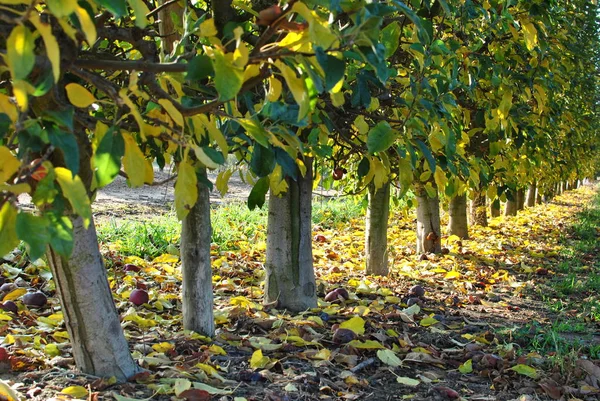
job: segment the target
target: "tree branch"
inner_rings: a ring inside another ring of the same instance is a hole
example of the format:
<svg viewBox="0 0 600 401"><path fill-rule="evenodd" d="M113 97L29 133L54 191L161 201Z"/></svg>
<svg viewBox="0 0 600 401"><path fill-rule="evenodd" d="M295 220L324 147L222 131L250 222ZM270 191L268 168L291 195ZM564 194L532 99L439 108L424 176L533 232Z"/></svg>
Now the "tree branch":
<svg viewBox="0 0 600 401"><path fill-rule="evenodd" d="M155 63L143 61L129 61L107 60L79 59L74 61L74 65L80 68L99 70L111 70L109 71L122 70L137 71L155 73L161 73L166 72L177 73L186 72L188 65L181 63Z"/></svg>

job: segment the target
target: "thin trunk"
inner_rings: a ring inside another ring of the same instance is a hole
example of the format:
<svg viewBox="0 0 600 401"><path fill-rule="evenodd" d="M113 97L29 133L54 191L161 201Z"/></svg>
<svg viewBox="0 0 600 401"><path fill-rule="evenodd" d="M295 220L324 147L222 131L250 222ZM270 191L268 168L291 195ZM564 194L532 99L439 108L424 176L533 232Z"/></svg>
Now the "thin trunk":
<svg viewBox="0 0 600 401"><path fill-rule="evenodd" d="M449 204L449 212L448 235L456 235L463 239L467 239L469 235L468 234L467 211L467 200L466 195L458 195L451 198Z"/></svg>
<svg viewBox="0 0 600 401"><path fill-rule="evenodd" d="M214 333L212 278L212 272L210 255L211 233L210 205L209 190L205 184L198 182L198 199L182 223L181 240L181 252L183 281L182 290L182 308L184 329L191 330L211 337Z"/></svg>
<svg viewBox="0 0 600 401"><path fill-rule="evenodd" d="M437 194L437 188L433 185L436 190L436 194L434 198L429 197L423 186L419 185L416 189L417 207L417 253L441 253L441 233L439 207L439 198Z"/></svg>
<svg viewBox="0 0 600 401"><path fill-rule="evenodd" d="M505 211L504 215L507 216L516 216L518 208L517 207L517 201L515 200L507 200L506 204L505 205Z"/></svg>
<svg viewBox="0 0 600 401"><path fill-rule="evenodd" d="M517 205L517 210L523 210L525 205L525 196L526 196L524 188L520 188L517 192L517 201L516 199Z"/></svg>
<svg viewBox="0 0 600 401"><path fill-rule="evenodd" d="M390 194L390 183L388 182L377 190L372 182L369 186L368 205L366 220L366 235L365 244L366 266L366 273L373 275L387 276L389 272L388 265L387 232L389 212Z"/></svg>
<svg viewBox="0 0 600 401"><path fill-rule="evenodd" d="M265 268L266 272L265 297L265 304L276 304L278 308L283 308L296 312L316 307L317 303L315 277L313 268L311 223L312 189L313 180L312 173L312 161L309 157L305 162L307 169L304 178L299 175L297 182L287 177L288 191L281 196L270 195L267 235L267 244Z"/></svg>
<svg viewBox="0 0 600 401"><path fill-rule="evenodd" d="M184 10L181 5L175 2L158 11L158 16L160 21L159 28L159 33L162 39L163 50L166 55L170 54L174 48L174 42L180 38L179 32L177 32L177 28L183 26L183 14ZM161 0L161 5L168 2L167 0ZM173 18L174 16L180 20L176 22Z"/></svg>
<svg viewBox="0 0 600 401"><path fill-rule="evenodd" d="M481 191L482 192L476 192L474 197L471 203L471 211L470 209L471 217L471 224L486 227L488 224L487 218L486 203L486 196L485 192Z"/></svg>
<svg viewBox="0 0 600 401"><path fill-rule="evenodd" d="M95 227L92 221L86 230L80 217L71 218L73 226L73 251L70 257L61 256L51 248L48 252L48 258L60 300L66 327L71 341L74 359L78 368L85 373L102 377L115 377L120 381L124 381L141 371L131 355L119 321L119 317L108 282L105 268L99 250Z"/></svg>
<svg viewBox="0 0 600 401"><path fill-rule="evenodd" d="M532 207L535 206L536 202L536 183L535 181L529 185L526 199L526 203L528 207Z"/></svg>
<svg viewBox="0 0 600 401"><path fill-rule="evenodd" d="M501 200L497 199L490 203L490 214L492 218L499 217L501 214L501 208L500 201Z"/></svg>

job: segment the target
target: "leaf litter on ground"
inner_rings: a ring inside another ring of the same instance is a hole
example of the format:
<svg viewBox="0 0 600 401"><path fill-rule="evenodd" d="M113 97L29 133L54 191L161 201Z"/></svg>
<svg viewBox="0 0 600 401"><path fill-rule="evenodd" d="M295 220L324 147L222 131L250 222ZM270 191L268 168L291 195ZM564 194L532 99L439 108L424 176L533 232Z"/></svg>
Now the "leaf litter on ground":
<svg viewBox="0 0 600 401"><path fill-rule="evenodd" d="M557 197L554 201L525 210L516 217L492 219L488 227L471 227L469 241L452 236L442 238L448 254L417 257L412 248L415 239L410 216L399 213L390 219L389 234L391 273L389 277L363 276L363 220L354 219L331 228L315 227L314 256L319 292L318 308L294 315L261 303L265 243L257 232L256 242L240 241L239 251L223 251L213 245L216 334L214 339L183 331L179 300L181 277L178 256L168 253L151 260L123 254L110 247L103 249L111 287L133 355L145 371L124 385L74 372L74 364L62 315L48 267L41 261L32 262L15 252L2 265L3 280L16 285L3 294L3 301L15 300L19 312L0 312L1 329L0 369L7 382L0 385L0 396L10 397L2 385L31 399L153 400L395 400L466 399L470 400L595 399L600 395L600 364L590 347L574 346L570 355L537 346L555 319L571 312L556 311L542 295L552 296L552 287L565 272L559 267L569 262L578 240L572 228L582 212L595 200L597 188L588 186ZM20 288L32 287L50 295L48 304L37 309L22 305ZM574 280L584 280L598 275L599 252L580 255L586 266ZM580 316L587 334L598 332L598 314ZM148 290L148 302L136 307L128 298L134 289ZM597 294L574 294L575 307L578 301L597 304Z"/></svg>

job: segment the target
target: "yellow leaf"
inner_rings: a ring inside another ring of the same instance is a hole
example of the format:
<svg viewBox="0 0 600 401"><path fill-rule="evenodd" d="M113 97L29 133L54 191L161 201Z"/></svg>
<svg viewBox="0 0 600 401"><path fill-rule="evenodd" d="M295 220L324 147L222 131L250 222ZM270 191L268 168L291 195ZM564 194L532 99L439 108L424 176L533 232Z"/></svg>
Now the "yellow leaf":
<svg viewBox="0 0 600 401"><path fill-rule="evenodd" d="M4 380L0 380L0 395L4 396L7 400L8 401L19 401L21 398L19 394L6 382Z"/></svg>
<svg viewBox="0 0 600 401"><path fill-rule="evenodd" d="M16 221L17 211L10 202L5 202L0 211L0 257L5 255L19 245L19 241L16 232Z"/></svg>
<svg viewBox="0 0 600 401"><path fill-rule="evenodd" d="M282 74L296 102L299 106L298 121L302 120L305 117L309 110L310 106L309 90L306 86L304 79L298 77L295 71L281 61L277 60L275 64Z"/></svg>
<svg viewBox="0 0 600 401"><path fill-rule="evenodd" d="M219 167L219 164L215 162L206 154L202 148L196 145L192 145L192 147L196 156L201 163L206 167L212 170L213 170Z"/></svg>
<svg viewBox="0 0 600 401"><path fill-rule="evenodd" d="M29 86L27 82L23 80L14 80L12 84L13 94L15 98L17 104L20 111L25 112L28 108L28 92Z"/></svg>
<svg viewBox="0 0 600 401"><path fill-rule="evenodd" d="M82 217L84 227L88 228L91 218L91 210L90 201L85 187L79 176L74 176L70 170L60 167L55 168L56 179L62 190L64 197L69 200L72 207L77 214Z"/></svg>
<svg viewBox="0 0 600 401"><path fill-rule="evenodd" d="M537 44L538 40L538 35L537 30L531 22L527 22L522 24L525 41L526 46L529 51L533 50Z"/></svg>
<svg viewBox="0 0 600 401"><path fill-rule="evenodd" d="M209 18L211 19L207 19L200 24L200 36L209 37L215 36L219 33L217 29L213 18Z"/></svg>
<svg viewBox="0 0 600 401"><path fill-rule="evenodd" d="M96 97L84 87L76 83L70 83L65 86L66 93L69 100L71 104L77 107L82 108L86 108L96 101Z"/></svg>
<svg viewBox="0 0 600 401"><path fill-rule="evenodd" d="M147 26L148 22L146 15L150 12L146 4L143 0L128 0L130 5L133 10L135 17L135 23L138 28L144 28Z"/></svg>
<svg viewBox="0 0 600 401"><path fill-rule="evenodd" d="M313 359L328 360L330 359L331 355L331 351L325 348L322 349L312 356Z"/></svg>
<svg viewBox="0 0 600 401"><path fill-rule="evenodd" d="M56 344L51 344L53 343L49 344L46 344L44 347L44 352L48 355L52 357L58 356L61 354L60 350Z"/></svg>
<svg viewBox="0 0 600 401"><path fill-rule="evenodd" d="M251 359L250 360L250 367L254 369L261 369L265 367L270 361L270 357L263 356L261 349L257 349L252 355Z"/></svg>
<svg viewBox="0 0 600 401"><path fill-rule="evenodd" d="M195 204L198 197L197 180L195 169L190 163L188 159L186 158L179 164L177 180L175 186L175 208L179 219L182 220L189 212Z"/></svg>
<svg viewBox="0 0 600 401"><path fill-rule="evenodd" d="M344 329L348 329L352 331L358 335L360 335L364 334L365 330L365 320L360 317L356 316L346 321L341 323L339 327Z"/></svg>
<svg viewBox="0 0 600 401"><path fill-rule="evenodd" d="M0 93L0 113L3 113L7 115L11 121L16 122L18 118L18 110L15 104L12 103L11 98L5 95Z"/></svg>
<svg viewBox="0 0 600 401"><path fill-rule="evenodd" d="M0 313L0 321L11 321L13 318L9 315L4 313Z"/></svg>
<svg viewBox="0 0 600 401"><path fill-rule="evenodd" d="M348 343L349 347L350 346L361 349L385 349L385 347L380 343L376 341L372 340L363 341L357 340L353 340Z"/></svg>
<svg viewBox="0 0 600 401"><path fill-rule="evenodd" d="M226 351L221 347L215 344L212 344L208 349L212 354L217 355L227 355Z"/></svg>
<svg viewBox="0 0 600 401"><path fill-rule="evenodd" d="M133 102L127 95L127 89L124 88L119 91L119 95L122 100L129 108L132 115L136 121L139 127L142 139L145 139L145 132L144 130L145 124L140 113L139 112L137 106Z"/></svg>
<svg viewBox="0 0 600 401"><path fill-rule="evenodd" d="M466 374L473 372L472 361L471 359L467 360L467 361L460 365L458 369L461 373Z"/></svg>
<svg viewBox="0 0 600 401"><path fill-rule="evenodd" d="M46 50L46 54L51 64L53 72L54 82L58 82L60 75L60 51L58 42L52 32L52 26L41 21L38 13L31 13L28 20L34 25L42 37Z"/></svg>
<svg viewBox="0 0 600 401"><path fill-rule="evenodd" d="M461 276L460 272L454 270L447 273L444 278L449 280L452 279L460 278Z"/></svg>
<svg viewBox="0 0 600 401"><path fill-rule="evenodd" d="M282 85L281 81L276 78L272 76L269 79L269 90L267 94L267 100L271 102L274 102L278 100L281 95L282 89Z"/></svg>
<svg viewBox="0 0 600 401"><path fill-rule="evenodd" d="M4 296L3 301L15 300L16 299L27 293L27 289L23 288L17 288Z"/></svg>
<svg viewBox="0 0 600 401"><path fill-rule="evenodd" d="M65 388L60 392L63 394L69 395L69 396L80 399L85 398L88 396L88 392L86 388L82 386L70 386Z"/></svg>
<svg viewBox="0 0 600 401"><path fill-rule="evenodd" d="M3 183L9 180L9 178L15 174L18 170L20 166L20 162L12 153L8 148L4 146L0 146L0 183Z"/></svg>
<svg viewBox="0 0 600 401"><path fill-rule="evenodd" d="M184 122L184 121L183 117L181 113L172 103L172 102L167 99L161 99L157 101L166 111L175 123L179 125L179 126L183 126Z"/></svg>
<svg viewBox="0 0 600 401"><path fill-rule="evenodd" d="M133 188L141 186L144 184L146 172L146 163L144 155L140 149L132 135L124 132L122 135L124 140L125 148L125 153L123 159L123 167L129 178L129 183Z"/></svg>
<svg viewBox="0 0 600 401"><path fill-rule="evenodd" d="M154 351L163 353L173 349L173 344L166 342L160 342L162 343L158 343L151 346Z"/></svg>
<svg viewBox="0 0 600 401"><path fill-rule="evenodd" d="M97 34L95 24L87 10L83 7L77 6L75 10L75 13L77 16L81 25L81 28L86 38L86 40L91 47L94 44L97 38Z"/></svg>

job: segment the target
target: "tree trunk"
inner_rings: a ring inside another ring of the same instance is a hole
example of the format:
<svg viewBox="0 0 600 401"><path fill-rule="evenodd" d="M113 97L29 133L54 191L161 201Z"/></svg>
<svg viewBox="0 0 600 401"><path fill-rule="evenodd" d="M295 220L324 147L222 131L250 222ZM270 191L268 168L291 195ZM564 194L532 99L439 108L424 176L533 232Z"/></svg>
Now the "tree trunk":
<svg viewBox="0 0 600 401"><path fill-rule="evenodd" d="M294 312L298 312L317 306L316 285L313 267L311 222L312 190L313 179L312 174L312 159L308 158L304 161L307 169L304 177L299 176L296 182L287 177L288 191L281 196L270 195L267 233L266 268L265 303L270 304L275 303L278 308L284 308Z"/></svg>
<svg viewBox="0 0 600 401"><path fill-rule="evenodd" d="M475 196L471 202L471 224L486 227L488 226L486 207L486 196L485 192L481 191L482 192L476 192Z"/></svg>
<svg viewBox="0 0 600 401"><path fill-rule="evenodd" d="M417 253L441 253L441 237L439 206L439 198L436 191L436 197L430 198L422 185L418 185L415 191L418 204L417 207Z"/></svg>
<svg viewBox="0 0 600 401"><path fill-rule="evenodd" d="M516 216L518 208L517 207L517 200L507 200L506 204L505 205L505 216Z"/></svg>
<svg viewBox="0 0 600 401"><path fill-rule="evenodd" d="M500 201L501 200L497 199L490 203L490 214L492 218L499 217L501 214L500 206Z"/></svg>
<svg viewBox="0 0 600 401"><path fill-rule="evenodd" d="M191 330L211 337L214 333L212 278L212 272L210 254L211 232L209 189L203 184L198 181L198 199L182 223L181 240L181 252L183 281L182 288L182 308L184 329Z"/></svg>
<svg viewBox="0 0 600 401"><path fill-rule="evenodd" d="M532 207L535 206L536 202L536 183L535 181L529 185L526 199L526 203L528 207Z"/></svg>
<svg viewBox="0 0 600 401"><path fill-rule="evenodd" d="M449 204L449 212L448 235L456 235L464 240L468 238L467 208L467 200L466 195L458 195L451 198Z"/></svg>
<svg viewBox="0 0 600 401"><path fill-rule="evenodd" d="M388 182L376 191L375 186L372 182L368 188L369 192L368 197L368 206L366 220L366 233L365 244L366 266L366 273L373 275L387 276L389 272L388 267L387 233L389 212L390 192L390 183Z"/></svg>
<svg viewBox="0 0 600 401"><path fill-rule="evenodd" d="M524 210L525 202L525 192L524 188L521 188L517 190L517 210Z"/></svg>
<svg viewBox="0 0 600 401"><path fill-rule="evenodd" d="M78 368L85 373L102 377L116 377L121 383L142 370L132 358L120 324L119 317L108 282L105 268L99 250L95 227L93 221L86 230L81 217L73 217L73 251L70 257L61 256L51 248L48 251L48 259L61 303L65 324L71 341L74 359Z"/></svg>

